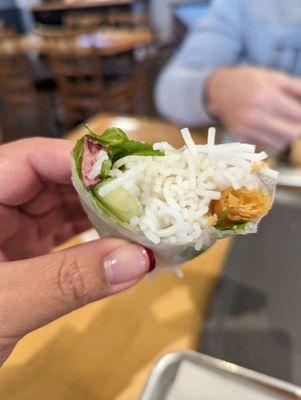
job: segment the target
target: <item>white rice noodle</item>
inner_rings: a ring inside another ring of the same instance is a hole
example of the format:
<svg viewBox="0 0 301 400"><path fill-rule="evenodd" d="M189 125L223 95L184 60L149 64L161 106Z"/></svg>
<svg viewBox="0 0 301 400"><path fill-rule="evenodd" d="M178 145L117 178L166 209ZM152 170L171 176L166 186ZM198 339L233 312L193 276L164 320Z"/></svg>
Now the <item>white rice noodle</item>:
<svg viewBox="0 0 301 400"><path fill-rule="evenodd" d="M99 174L100 174L103 162L103 161L108 160L108 155L106 151L102 150L101 149L97 156L97 160L94 164L91 170L88 175L88 178L91 180L95 179Z"/></svg>
<svg viewBox="0 0 301 400"><path fill-rule="evenodd" d="M217 191L207 190L198 190L198 193L200 196L208 198L210 200L219 200L221 197L221 193Z"/></svg>
<svg viewBox="0 0 301 400"><path fill-rule="evenodd" d="M132 169L125 172L122 176L115 179L107 184L99 188L99 194L100 196L104 196L109 193L121 186L122 186L127 183L128 180L133 179L137 179L142 172L144 171L146 164L141 164L136 167Z"/></svg>
<svg viewBox="0 0 301 400"><path fill-rule="evenodd" d="M127 164L133 162L133 163L141 161L142 162L146 161L144 156L131 155L133 156L127 156L120 159L114 163L114 168L117 169L118 169Z"/></svg>
<svg viewBox="0 0 301 400"><path fill-rule="evenodd" d="M208 157L211 161L212 157L213 159L215 147L215 142L216 130L214 127L210 127L208 131L208 138L207 142L208 150Z"/></svg>
<svg viewBox="0 0 301 400"><path fill-rule="evenodd" d="M181 130L182 136L186 145L188 150L194 158L196 160L198 157L198 151L196 146L191 136L190 132L188 128L185 128Z"/></svg>
<svg viewBox="0 0 301 400"><path fill-rule="evenodd" d="M253 164L266 159L266 153L255 153L255 146L241 143L223 144L215 145L215 127L209 130L207 145L195 145L189 131L186 127L182 132L185 145L181 150L175 149L165 142L155 144L153 149L165 151L165 156L152 157L134 156L128 156L116 161L109 175L115 179L99 189L99 194L103 196L121 186L132 193L140 203L144 212L142 216L131 218L130 225L136 230L140 230L146 238L156 245L179 245L194 247L197 252L208 247L212 241L212 233L215 229L207 227L212 200L220 200L222 191L230 188L239 189L244 187L250 190L262 187L264 179L259 179L261 175L267 179L276 179L277 173L267 168L263 168L257 173L253 171Z"/></svg>
<svg viewBox="0 0 301 400"><path fill-rule="evenodd" d="M113 178L123 177L121 176L123 176L123 172L121 170L117 169L114 169L110 171L109 176Z"/></svg>
<svg viewBox="0 0 301 400"><path fill-rule="evenodd" d="M239 152L234 156L238 159L242 158L243 159L248 161L257 162L262 161L267 158L267 154L265 152L255 153Z"/></svg>
<svg viewBox="0 0 301 400"><path fill-rule="evenodd" d="M191 186L191 189L194 190L196 189L196 167L195 162L189 151L185 150L184 153L185 156L187 161L189 174L189 178Z"/></svg>
<svg viewBox="0 0 301 400"><path fill-rule="evenodd" d="M238 143L230 143L228 144L222 144L214 145L214 153L217 154L224 154L222 155L229 154L233 154L234 152L238 152L255 153L255 149L256 149L255 145L246 144ZM206 145L197 145L198 151L200 153L208 154L209 148L208 144Z"/></svg>
<svg viewBox="0 0 301 400"><path fill-rule="evenodd" d="M194 246L196 251L200 251L203 247L203 240L202 236L198 238L195 244L195 246Z"/></svg>
<svg viewBox="0 0 301 400"><path fill-rule="evenodd" d="M228 179L230 183L233 188L233 189L237 190L241 188L240 184L239 184L234 175L235 174L232 174L229 170L225 170L223 173L224 176Z"/></svg>
<svg viewBox="0 0 301 400"><path fill-rule="evenodd" d="M271 169L269 168L263 168L260 170L260 174L272 179L278 179L279 175L279 172Z"/></svg>
<svg viewBox="0 0 301 400"><path fill-rule="evenodd" d="M158 142L160 143L156 143L153 145L153 149L155 150L168 151L177 150L167 142Z"/></svg>
<svg viewBox="0 0 301 400"><path fill-rule="evenodd" d="M179 267L175 267L175 271L177 275L180 279L183 279L184 278L184 274L181 268Z"/></svg>
<svg viewBox="0 0 301 400"><path fill-rule="evenodd" d="M145 230L144 233L145 236L152 242L157 245L160 243L160 238L155 234L151 231L149 230Z"/></svg>
<svg viewBox="0 0 301 400"><path fill-rule="evenodd" d="M165 201L166 199L167 204L173 208L178 211L181 211L181 207L178 204L173 198L170 192L170 182L167 180L166 180L163 186L163 194Z"/></svg>

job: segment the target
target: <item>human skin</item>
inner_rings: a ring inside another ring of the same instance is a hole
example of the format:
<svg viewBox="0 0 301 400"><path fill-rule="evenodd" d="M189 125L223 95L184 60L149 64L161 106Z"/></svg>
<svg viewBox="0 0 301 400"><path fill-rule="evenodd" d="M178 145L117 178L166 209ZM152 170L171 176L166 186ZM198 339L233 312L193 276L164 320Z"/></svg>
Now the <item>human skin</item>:
<svg viewBox="0 0 301 400"><path fill-rule="evenodd" d="M206 87L206 98L208 109L212 115L219 119L227 129L242 141L251 142L272 148L279 149L298 138L301 134L301 80L277 71L249 66L217 68L208 79Z"/></svg>
<svg viewBox="0 0 301 400"><path fill-rule="evenodd" d="M117 293L130 287L139 281L155 265L150 251L141 246L118 239L109 238L98 240L55 253L48 253L54 246L87 229L90 225L79 203L76 193L71 184L70 153L74 143L70 141L57 139L32 138L0 146L0 366L4 363L18 341L25 335L67 313L86 304Z"/></svg>

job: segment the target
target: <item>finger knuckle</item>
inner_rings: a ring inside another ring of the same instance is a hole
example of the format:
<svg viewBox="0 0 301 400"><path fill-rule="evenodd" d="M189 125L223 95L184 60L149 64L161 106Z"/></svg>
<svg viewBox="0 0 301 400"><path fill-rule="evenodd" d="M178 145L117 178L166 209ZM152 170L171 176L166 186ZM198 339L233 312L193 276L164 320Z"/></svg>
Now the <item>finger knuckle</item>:
<svg viewBox="0 0 301 400"><path fill-rule="evenodd" d="M58 269L57 278L57 285L60 291L60 295L65 301L70 302L75 302L83 305L84 304L88 303L94 290L93 280L91 274L87 273L81 264L79 260L75 257L65 257L61 262Z"/></svg>

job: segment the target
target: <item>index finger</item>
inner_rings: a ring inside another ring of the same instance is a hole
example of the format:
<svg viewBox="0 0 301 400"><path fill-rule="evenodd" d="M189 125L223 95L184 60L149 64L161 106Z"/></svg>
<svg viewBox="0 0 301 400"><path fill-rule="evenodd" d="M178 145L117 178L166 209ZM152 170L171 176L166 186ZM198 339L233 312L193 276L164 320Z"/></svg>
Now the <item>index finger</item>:
<svg viewBox="0 0 301 400"><path fill-rule="evenodd" d="M280 83L283 89L288 93L299 98L300 97L301 99L301 79L287 75L283 74L281 74Z"/></svg>
<svg viewBox="0 0 301 400"><path fill-rule="evenodd" d="M33 138L14 142L0 146L0 204L11 206L18 206L29 201L42 189L45 182L52 182L58 184L71 184L70 158L73 142L69 140L42 138Z"/></svg>

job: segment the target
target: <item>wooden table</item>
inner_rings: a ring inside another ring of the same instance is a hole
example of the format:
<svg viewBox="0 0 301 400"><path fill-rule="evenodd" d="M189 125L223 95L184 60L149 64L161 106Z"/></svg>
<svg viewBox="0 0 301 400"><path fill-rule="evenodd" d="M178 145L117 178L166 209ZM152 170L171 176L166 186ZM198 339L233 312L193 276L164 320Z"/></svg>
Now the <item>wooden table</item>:
<svg viewBox="0 0 301 400"><path fill-rule="evenodd" d="M154 36L150 29L145 29L143 28L134 30L126 29L120 29L116 28L112 29L101 30L92 34L88 34L79 36L73 48L73 50L75 45L77 51L84 53L88 51L93 47L93 51L97 52L101 56L110 56L116 54L133 50L137 48L149 45L153 42ZM41 54L42 55L46 54L49 50L49 42L37 34L31 34L20 38L20 44L24 51Z"/></svg>
<svg viewBox="0 0 301 400"><path fill-rule="evenodd" d="M4 400L137 400L155 361L165 353L175 350L196 348L207 308L231 244L227 239L219 242L207 252L184 266L185 278L180 280L174 273L159 275L151 282L144 280L135 287L121 294L78 310L29 335L22 340L2 369L0 375L0 398ZM181 140L177 128L163 122L141 118L117 117L110 115L92 117L89 125L100 133L108 126L117 125L127 131L132 138L153 142L166 139L175 145L181 145ZM69 136L76 139L85 133L81 127L71 132ZM204 137L196 132L194 136L199 142L204 142ZM66 245L73 245L79 242L80 238L75 238Z"/></svg>
<svg viewBox="0 0 301 400"><path fill-rule="evenodd" d="M31 11L36 12L56 10L62 10L77 9L101 7L113 6L133 4L133 0L76 0L70 1L64 0L58 1L49 2L49 4L43 3L45 4L34 5L36 6L31 7Z"/></svg>
<svg viewBox="0 0 301 400"><path fill-rule="evenodd" d="M132 140L140 140L152 143L166 140L175 147L183 147L183 142L179 127L158 119L144 117L126 116L121 116L107 113L103 113L89 119L89 126L98 133L101 134L107 127L118 127L124 130ZM198 131L196 130L191 130L192 136L197 143L203 143L206 141L207 131L207 127ZM82 126L79 126L68 133L67 137L74 139L79 139L85 131Z"/></svg>

